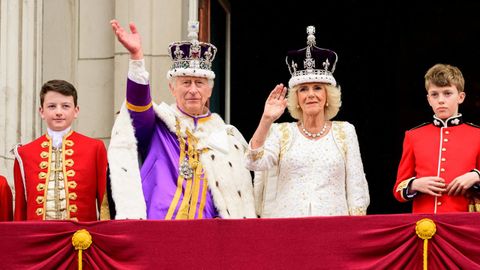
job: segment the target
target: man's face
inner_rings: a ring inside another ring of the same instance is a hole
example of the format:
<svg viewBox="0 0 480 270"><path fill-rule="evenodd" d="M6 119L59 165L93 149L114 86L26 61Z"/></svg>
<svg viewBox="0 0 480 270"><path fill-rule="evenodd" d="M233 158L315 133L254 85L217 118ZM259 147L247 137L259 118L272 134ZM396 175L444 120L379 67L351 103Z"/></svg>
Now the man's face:
<svg viewBox="0 0 480 270"><path fill-rule="evenodd" d="M66 96L59 93L52 91L48 91L44 97L44 101L42 105L43 106L38 109L42 119L47 123L48 128L54 131L61 131L66 129L72 125L73 121L77 118L79 111L79 107L74 105L74 100L72 96Z"/></svg>
<svg viewBox="0 0 480 270"><path fill-rule="evenodd" d="M203 114L207 112L206 104L212 93L212 88L209 84L207 78L185 76L181 76L175 78L173 82L169 84L169 88L176 100L176 102L180 109L185 112L192 115L198 115Z"/></svg>
<svg viewBox="0 0 480 270"><path fill-rule="evenodd" d="M457 115L458 111L458 107L464 100L465 96L464 92L459 93L458 89L452 85L441 87L437 86L433 84L430 84L427 91L427 99L435 114L439 119L445 120L453 116Z"/></svg>

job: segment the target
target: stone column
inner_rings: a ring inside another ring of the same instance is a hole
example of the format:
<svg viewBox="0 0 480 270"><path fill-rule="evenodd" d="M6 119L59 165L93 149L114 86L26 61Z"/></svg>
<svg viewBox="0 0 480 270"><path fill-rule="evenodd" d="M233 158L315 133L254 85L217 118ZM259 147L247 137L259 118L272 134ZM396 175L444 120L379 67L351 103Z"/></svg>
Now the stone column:
<svg viewBox="0 0 480 270"><path fill-rule="evenodd" d="M80 113L72 128L90 137L101 139L108 144L115 115L124 99L128 62L128 54L116 40L111 30L109 21L114 18L118 19L123 26L128 28L128 22L134 21L142 35L147 68L151 75L152 94L155 101L163 101L170 103L174 101L168 90L166 75L170 62L167 52L168 44L173 41L185 40L188 15L188 0L66 0L0 0L0 174L5 175L13 187L13 157L9 151L17 143L28 143L45 132L46 128L38 115L39 101L38 94L41 86L45 81L53 79L64 79L74 84L79 94Z"/></svg>
<svg viewBox="0 0 480 270"><path fill-rule="evenodd" d="M43 0L0 0L0 174L6 176L9 182L13 187L13 157L9 152L16 143L25 143L41 135L41 126L38 114L38 90L42 82L41 66L42 44L42 18Z"/></svg>

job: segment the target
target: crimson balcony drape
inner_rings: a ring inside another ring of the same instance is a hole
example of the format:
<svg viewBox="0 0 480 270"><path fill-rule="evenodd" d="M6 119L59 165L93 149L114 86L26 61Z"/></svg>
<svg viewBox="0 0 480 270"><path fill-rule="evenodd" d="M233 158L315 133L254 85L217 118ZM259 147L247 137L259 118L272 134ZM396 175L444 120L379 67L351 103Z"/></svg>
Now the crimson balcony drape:
<svg viewBox="0 0 480 270"><path fill-rule="evenodd" d="M403 214L350 217L321 217L286 219L264 219L168 221L133 220L88 222L0 222L0 269L77 269L77 253L72 245L72 236L78 229L86 229L92 235L93 243L83 254L83 269L90 269L422 269L423 240L415 234L416 222L423 218L429 218L435 221L437 232L428 243L428 269L480 269L480 213L460 213L456 214L423 215Z"/></svg>

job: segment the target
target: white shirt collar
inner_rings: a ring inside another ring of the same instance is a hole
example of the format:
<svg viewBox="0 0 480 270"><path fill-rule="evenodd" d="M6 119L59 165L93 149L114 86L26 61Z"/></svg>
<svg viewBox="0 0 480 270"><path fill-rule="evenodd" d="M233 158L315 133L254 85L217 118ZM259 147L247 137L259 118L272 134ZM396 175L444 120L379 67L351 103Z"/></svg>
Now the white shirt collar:
<svg viewBox="0 0 480 270"><path fill-rule="evenodd" d="M61 147L63 138L63 136L67 134L71 129L71 127L69 127L64 130L60 131L54 131L48 128L47 127L47 132L50 137L52 138L52 142L53 146L57 148Z"/></svg>

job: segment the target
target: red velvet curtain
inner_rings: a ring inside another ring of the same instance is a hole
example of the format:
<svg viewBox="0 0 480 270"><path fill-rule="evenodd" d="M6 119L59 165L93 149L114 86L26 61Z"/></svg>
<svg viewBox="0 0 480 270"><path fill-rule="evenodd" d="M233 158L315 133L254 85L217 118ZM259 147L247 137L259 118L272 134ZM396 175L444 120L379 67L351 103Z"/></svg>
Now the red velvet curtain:
<svg viewBox="0 0 480 270"><path fill-rule="evenodd" d="M416 222L424 217L435 221L437 232L428 242L428 269L480 269L480 217L477 213L454 214L428 215L401 214L397 215L374 215L359 217L324 217L289 219L204 220L182 221L109 221L85 223L67 222L0 222L0 263L2 269L77 269L77 253L72 245L72 236L78 229L86 229L92 235L93 243L83 254L83 269L363 269L422 269L423 241L415 233Z"/></svg>

